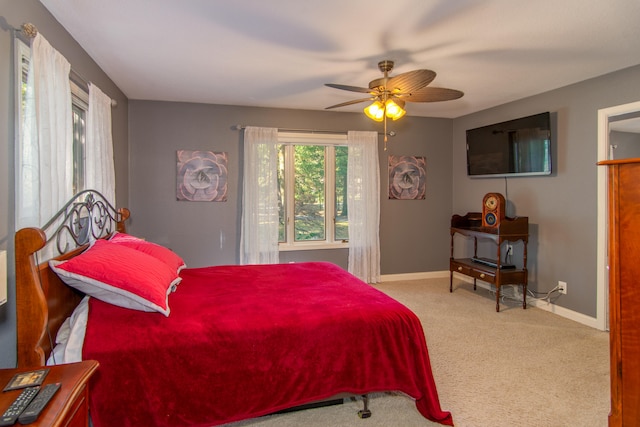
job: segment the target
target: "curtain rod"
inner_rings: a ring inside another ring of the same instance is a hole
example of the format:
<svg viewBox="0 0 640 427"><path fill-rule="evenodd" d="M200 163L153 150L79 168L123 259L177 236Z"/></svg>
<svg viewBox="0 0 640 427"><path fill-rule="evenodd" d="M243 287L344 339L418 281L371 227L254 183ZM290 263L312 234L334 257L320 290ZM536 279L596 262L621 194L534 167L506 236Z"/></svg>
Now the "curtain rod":
<svg viewBox="0 0 640 427"><path fill-rule="evenodd" d="M347 131L324 130L310 129L283 128L276 128L280 131L287 132L297 132L320 133L343 134L347 134ZM243 130L248 126L244 125L237 124L233 126L232 125L232 129L239 130ZM396 131L391 131L386 134L392 137L396 135ZM379 136L385 134L381 132L377 132Z"/></svg>
<svg viewBox="0 0 640 427"><path fill-rule="evenodd" d="M34 39L38 33L38 30L36 26L30 23L23 23L20 28L11 27L16 34L17 37L19 32L28 39ZM70 79L75 81L75 83L84 86L88 93L89 82L81 75L72 68L70 71ZM117 107L117 101L111 98L111 107Z"/></svg>

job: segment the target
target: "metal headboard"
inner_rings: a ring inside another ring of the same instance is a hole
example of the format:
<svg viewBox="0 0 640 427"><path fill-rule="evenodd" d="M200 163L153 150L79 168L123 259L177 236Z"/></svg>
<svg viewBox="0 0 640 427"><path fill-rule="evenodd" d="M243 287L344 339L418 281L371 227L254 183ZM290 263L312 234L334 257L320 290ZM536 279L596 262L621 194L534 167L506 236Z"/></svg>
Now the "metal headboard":
<svg viewBox="0 0 640 427"><path fill-rule="evenodd" d="M117 210L100 192L93 190L85 190L78 193L41 228L46 236L46 247L54 244L58 254L62 254L103 237L110 235L117 230L118 223L126 219L123 212Z"/></svg>

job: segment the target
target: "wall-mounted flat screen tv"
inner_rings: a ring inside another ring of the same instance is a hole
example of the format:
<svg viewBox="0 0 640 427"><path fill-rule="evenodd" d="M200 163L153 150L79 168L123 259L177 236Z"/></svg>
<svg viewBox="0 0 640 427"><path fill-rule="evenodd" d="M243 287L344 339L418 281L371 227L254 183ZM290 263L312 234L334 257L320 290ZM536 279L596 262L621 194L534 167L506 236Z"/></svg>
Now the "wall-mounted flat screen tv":
<svg viewBox="0 0 640 427"><path fill-rule="evenodd" d="M477 128L466 131L467 156L467 172L469 177L486 177L521 176L550 175L552 170L551 137L550 112L543 113Z"/></svg>

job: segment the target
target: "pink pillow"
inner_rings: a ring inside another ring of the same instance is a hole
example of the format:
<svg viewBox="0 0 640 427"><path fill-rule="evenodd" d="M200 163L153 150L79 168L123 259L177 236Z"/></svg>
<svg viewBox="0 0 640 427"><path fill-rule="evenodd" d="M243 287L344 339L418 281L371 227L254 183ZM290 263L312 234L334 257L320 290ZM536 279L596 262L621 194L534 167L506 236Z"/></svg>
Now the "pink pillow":
<svg viewBox="0 0 640 427"><path fill-rule="evenodd" d="M64 282L86 294L117 306L143 311L157 311L169 317L170 310L168 302L168 295L181 280L175 270L171 268L156 258L140 251L104 240L98 240L88 249L81 254L69 260L63 261L49 261L50 266Z"/></svg>
<svg viewBox="0 0 640 427"><path fill-rule="evenodd" d="M110 242L129 247L150 255L160 260L179 273L186 265L180 256L166 247L135 237L125 233L116 232L109 240Z"/></svg>

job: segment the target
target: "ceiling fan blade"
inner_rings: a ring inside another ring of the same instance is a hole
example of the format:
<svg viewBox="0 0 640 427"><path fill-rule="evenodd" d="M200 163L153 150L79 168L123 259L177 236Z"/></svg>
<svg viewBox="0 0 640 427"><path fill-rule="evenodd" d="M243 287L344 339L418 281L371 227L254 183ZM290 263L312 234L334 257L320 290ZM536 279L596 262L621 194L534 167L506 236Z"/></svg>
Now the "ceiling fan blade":
<svg viewBox="0 0 640 427"><path fill-rule="evenodd" d="M325 86L348 91L364 93L372 93L371 89L367 88L352 86L348 85L336 84L326 83Z"/></svg>
<svg viewBox="0 0 640 427"><path fill-rule="evenodd" d="M327 107L324 109L331 109L350 105L354 104L368 101L372 101L376 97L368 97L370 98L365 98L361 99L353 100L338 104Z"/></svg>
<svg viewBox="0 0 640 427"><path fill-rule="evenodd" d="M435 102L453 100L462 97L465 93L454 89L431 87L427 87L417 91L400 95L401 99L408 102Z"/></svg>
<svg viewBox="0 0 640 427"><path fill-rule="evenodd" d="M386 86L388 90L392 92L411 93L423 88L433 81L436 76L435 71L423 69L421 70L417 70L406 72L390 78L389 79Z"/></svg>

